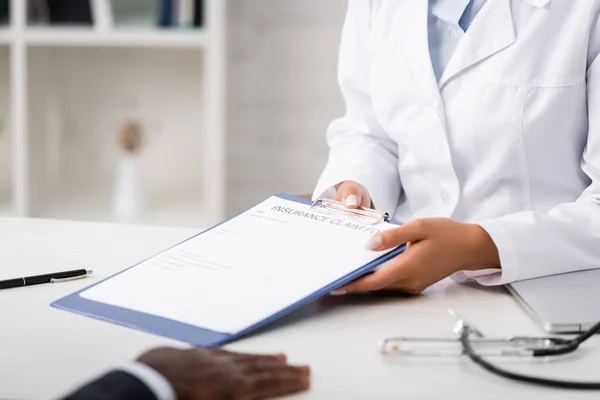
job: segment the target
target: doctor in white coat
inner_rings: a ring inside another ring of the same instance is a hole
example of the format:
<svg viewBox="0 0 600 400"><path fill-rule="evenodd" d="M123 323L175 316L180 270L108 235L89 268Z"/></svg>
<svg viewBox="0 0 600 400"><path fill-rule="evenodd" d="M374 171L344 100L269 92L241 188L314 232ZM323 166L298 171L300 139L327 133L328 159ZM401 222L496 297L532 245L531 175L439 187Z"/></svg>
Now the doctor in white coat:
<svg viewBox="0 0 600 400"><path fill-rule="evenodd" d="M331 124L327 134L330 151L328 162L315 190L314 197L332 197L346 203L346 207L369 206L386 211L405 225L372 238L368 246L377 251L408 243L408 250L374 273L343 288L337 294L388 289L417 293L449 275L460 281L475 280L485 285L497 285L541 276L600 267L600 0L350 0L342 36L338 79L348 112Z"/></svg>

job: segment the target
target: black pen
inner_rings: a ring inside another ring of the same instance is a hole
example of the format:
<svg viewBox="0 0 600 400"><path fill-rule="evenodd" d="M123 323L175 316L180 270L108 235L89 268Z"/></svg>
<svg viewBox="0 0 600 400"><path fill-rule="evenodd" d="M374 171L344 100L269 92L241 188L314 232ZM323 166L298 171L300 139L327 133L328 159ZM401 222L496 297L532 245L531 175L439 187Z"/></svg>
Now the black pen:
<svg viewBox="0 0 600 400"><path fill-rule="evenodd" d="M0 282L0 289L7 289L26 286L50 283L56 283L85 278L94 272L90 270L80 269L78 270L74 270L41 275L5 280Z"/></svg>

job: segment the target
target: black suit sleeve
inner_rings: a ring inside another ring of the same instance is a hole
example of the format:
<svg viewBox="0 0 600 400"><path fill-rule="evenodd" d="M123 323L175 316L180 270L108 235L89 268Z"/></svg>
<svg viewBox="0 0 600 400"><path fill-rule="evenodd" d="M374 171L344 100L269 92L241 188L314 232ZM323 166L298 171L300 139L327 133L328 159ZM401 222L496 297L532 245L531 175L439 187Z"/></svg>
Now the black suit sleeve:
<svg viewBox="0 0 600 400"><path fill-rule="evenodd" d="M154 394L143 382L133 375L120 371L113 371L80 388L76 391L61 400L127 400L131 399L140 400L157 400Z"/></svg>

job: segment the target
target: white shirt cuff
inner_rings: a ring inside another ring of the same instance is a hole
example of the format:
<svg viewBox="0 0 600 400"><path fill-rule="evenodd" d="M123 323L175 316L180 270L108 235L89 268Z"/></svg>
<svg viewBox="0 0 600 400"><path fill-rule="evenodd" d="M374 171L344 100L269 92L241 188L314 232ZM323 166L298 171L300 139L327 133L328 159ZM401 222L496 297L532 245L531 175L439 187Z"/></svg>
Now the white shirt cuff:
<svg viewBox="0 0 600 400"><path fill-rule="evenodd" d="M459 271L451 275L451 278L457 282L462 283L471 281L475 281L480 284L486 286L493 286L502 285L502 269L487 269L483 270L472 271L466 270Z"/></svg>
<svg viewBox="0 0 600 400"><path fill-rule="evenodd" d="M176 395L174 389L165 377L152 368L145 364L138 362L133 362L122 366L118 369L125 372L126 372L136 377L144 383L154 394L157 400L176 400Z"/></svg>

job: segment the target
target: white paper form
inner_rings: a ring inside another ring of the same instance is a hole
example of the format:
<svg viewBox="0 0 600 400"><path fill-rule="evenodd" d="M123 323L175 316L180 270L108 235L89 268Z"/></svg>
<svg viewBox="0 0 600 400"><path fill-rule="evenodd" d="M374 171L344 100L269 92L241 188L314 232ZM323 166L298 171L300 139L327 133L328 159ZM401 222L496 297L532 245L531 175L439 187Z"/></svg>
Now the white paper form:
<svg viewBox="0 0 600 400"><path fill-rule="evenodd" d="M383 223L372 225L359 222L343 212L321 213L313 210L307 205L273 196L231 220L195 237L81 293L83 298L166 318L222 333L235 333L267 318L376 259L387 252L374 252L366 248L367 241L373 233L394 228L393 224Z"/></svg>

